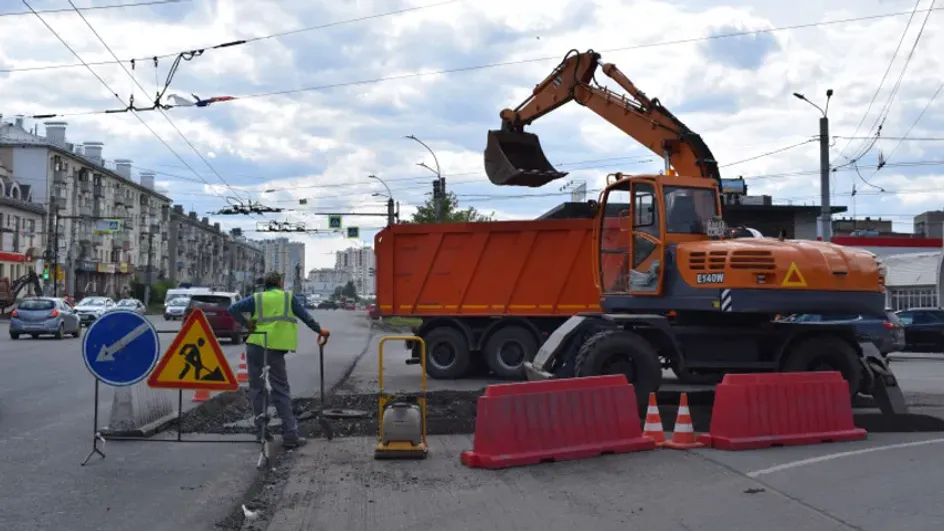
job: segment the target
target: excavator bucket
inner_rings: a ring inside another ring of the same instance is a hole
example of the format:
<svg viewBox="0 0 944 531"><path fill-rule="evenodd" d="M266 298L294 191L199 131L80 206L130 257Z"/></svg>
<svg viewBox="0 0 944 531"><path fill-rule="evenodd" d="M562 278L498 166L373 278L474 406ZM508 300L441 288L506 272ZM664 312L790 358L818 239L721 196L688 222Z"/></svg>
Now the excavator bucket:
<svg viewBox="0 0 944 531"><path fill-rule="evenodd" d="M556 170L546 158L537 135L531 133L499 130L489 130L487 144L484 154L486 174L493 184L501 186L517 186L538 187L567 175L567 173Z"/></svg>

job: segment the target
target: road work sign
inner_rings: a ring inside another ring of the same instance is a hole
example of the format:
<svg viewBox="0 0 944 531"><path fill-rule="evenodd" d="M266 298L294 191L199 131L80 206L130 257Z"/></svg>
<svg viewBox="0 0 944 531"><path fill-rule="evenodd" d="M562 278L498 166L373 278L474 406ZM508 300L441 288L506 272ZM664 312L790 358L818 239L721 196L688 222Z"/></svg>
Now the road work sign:
<svg viewBox="0 0 944 531"><path fill-rule="evenodd" d="M131 311L123 310L114 310L106 313L93 322L85 334L82 345L83 356L87 369L101 382L113 386L129 386L141 381L150 374L157 362L160 352L160 345L158 333L147 318Z"/></svg>
<svg viewBox="0 0 944 531"><path fill-rule="evenodd" d="M148 385L153 388L228 391L236 391L239 386L236 378L222 351L221 347L202 310L196 308L186 320L168 350L160 360L148 380Z"/></svg>
<svg viewBox="0 0 944 531"><path fill-rule="evenodd" d="M781 284L784 287L807 287L807 284L803 276L795 262L792 262Z"/></svg>

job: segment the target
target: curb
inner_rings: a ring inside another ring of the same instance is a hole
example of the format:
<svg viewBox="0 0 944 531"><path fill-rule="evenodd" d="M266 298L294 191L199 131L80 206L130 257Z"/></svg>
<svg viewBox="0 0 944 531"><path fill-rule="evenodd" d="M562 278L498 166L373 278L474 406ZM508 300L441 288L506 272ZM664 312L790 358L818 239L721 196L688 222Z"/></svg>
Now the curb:
<svg viewBox="0 0 944 531"><path fill-rule="evenodd" d="M135 429L127 430L113 430L108 427L103 427L98 430L101 435L107 439L109 437L151 437L156 434L167 430L171 424L177 420L179 416L178 411L167 415L157 420Z"/></svg>

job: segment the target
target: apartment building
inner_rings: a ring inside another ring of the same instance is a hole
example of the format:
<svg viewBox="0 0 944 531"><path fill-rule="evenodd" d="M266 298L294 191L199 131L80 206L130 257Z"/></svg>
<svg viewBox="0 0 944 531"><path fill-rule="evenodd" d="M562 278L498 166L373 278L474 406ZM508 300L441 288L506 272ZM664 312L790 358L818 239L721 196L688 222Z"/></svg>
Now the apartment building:
<svg viewBox="0 0 944 531"><path fill-rule="evenodd" d="M30 268L35 268L34 260L41 257L44 243L42 238L45 209L40 205L32 202L32 193L30 185L20 184L14 179L10 170L0 163L0 278L6 277L13 280L26 274Z"/></svg>
<svg viewBox="0 0 944 531"><path fill-rule="evenodd" d="M327 268L310 270L304 283L304 289L305 293L320 295L326 297L332 295L337 287L345 285L348 282L354 280L352 274L348 271Z"/></svg>
<svg viewBox="0 0 944 531"><path fill-rule="evenodd" d="M230 274L227 284L227 291L235 291L245 294L252 293L255 280L263 276L265 272L265 262L263 248L260 242L247 239L242 233L241 229L235 228L230 231L228 240L224 247L224 254L229 257Z"/></svg>
<svg viewBox="0 0 944 531"><path fill-rule="evenodd" d="M353 279L358 292L361 296L368 297L374 296L376 292L376 261L373 247L352 247L336 253L336 260L335 269L346 273Z"/></svg>
<svg viewBox="0 0 944 531"><path fill-rule="evenodd" d="M194 210L186 214L182 206L176 204L170 212L169 245L168 253L171 264L169 278L174 285L185 283L210 287L214 289L223 289L228 283L230 264L224 251L228 239L226 233L221 230L219 223L210 223L207 217L200 218Z"/></svg>
<svg viewBox="0 0 944 531"><path fill-rule="evenodd" d="M45 208L43 229L45 249L52 260L65 266L64 274L57 277L56 292L80 297L91 294L117 296L128 293L131 281L142 274L147 278L161 277L168 271L167 250L167 229L171 199L155 190L153 173L142 172L138 183L132 177L132 160L118 159L107 163L103 156L104 143L91 141L80 145L67 142L67 122L44 122L44 135L40 135L38 123L29 128L20 116L12 123L4 123L0 118L0 161L10 172L14 181L29 186L32 201Z"/></svg>
<svg viewBox="0 0 944 531"><path fill-rule="evenodd" d="M301 272L305 272L305 244L300 242L294 242L285 237L260 240L264 252L267 271L276 271L280 273L285 281L286 286L296 290L300 290L302 286L295 286L296 268Z"/></svg>

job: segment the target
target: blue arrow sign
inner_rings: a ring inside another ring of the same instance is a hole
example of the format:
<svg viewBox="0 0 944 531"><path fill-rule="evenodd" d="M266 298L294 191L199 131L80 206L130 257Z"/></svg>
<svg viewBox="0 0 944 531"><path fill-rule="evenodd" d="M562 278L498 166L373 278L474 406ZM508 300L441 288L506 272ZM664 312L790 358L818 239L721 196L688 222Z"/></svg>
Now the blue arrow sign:
<svg viewBox="0 0 944 531"><path fill-rule="evenodd" d="M147 318L131 311L123 310L114 310L106 313L90 326L83 339L83 357L87 368L94 376L104 383L113 386L128 386L136 383L147 377L156 365L160 354L160 343L157 331Z"/></svg>

